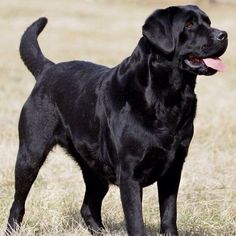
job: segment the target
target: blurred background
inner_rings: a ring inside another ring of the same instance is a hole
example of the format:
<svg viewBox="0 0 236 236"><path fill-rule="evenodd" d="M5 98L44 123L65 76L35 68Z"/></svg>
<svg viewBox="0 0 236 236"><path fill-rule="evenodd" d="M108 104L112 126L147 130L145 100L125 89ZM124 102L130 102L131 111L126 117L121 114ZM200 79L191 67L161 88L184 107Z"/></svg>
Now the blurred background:
<svg viewBox="0 0 236 236"><path fill-rule="evenodd" d="M39 1L31 0L0 0L0 28L1 32L0 41L0 235L4 231L14 192L14 166L16 158L18 145L18 137L17 128L20 111L35 83L34 78L22 63L18 51L20 38L25 29L35 20L41 16L45 16L50 20L39 39L42 50L46 56L55 62L74 60L87 60L110 66L116 65L131 54L141 36L141 28L145 20L155 9L167 7L171 5L196 4L210 16L213 27L228 31L229 37L229 47L222 59L226 66L226 72L209 77L198 77L196 91L198 98L198 108L195 123L195 135L184 167L178 199L178 223L181 235L236 235L236 77L236 2L232 0L159 1L149 0L144 1L132 0L43 0ZM89 235L79 213L84 193L84 185L80 170L76 165L60 148L56 147L41 170L27 200L25 217L20 235ZM107 229L106 235L126 235L118 188L112 186L104 201L103 210L103 219ZM156 184L146 188L144 192L144 218L149 235L156 235L159 230L159 217Z"/></svg>

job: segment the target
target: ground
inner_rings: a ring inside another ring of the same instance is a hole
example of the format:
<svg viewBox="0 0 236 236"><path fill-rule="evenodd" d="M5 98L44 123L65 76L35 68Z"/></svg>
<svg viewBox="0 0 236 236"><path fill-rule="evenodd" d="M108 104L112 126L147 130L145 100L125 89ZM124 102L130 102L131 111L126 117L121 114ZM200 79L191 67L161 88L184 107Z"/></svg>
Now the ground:
<svg viewBox="0 0 236 236"><path fill-rule="evenodd" d="M0 27L1 31L0 42L0 178L0 234L3 234L14 192L14 166L18 145L17 125L21 108L32 89L35 82L32 76L27 70L20 59L18 51L20 37L27 26L40 16L47 16L50 22L40 37L40 44L45 55L56 62L80 59L92 61L110 66L114 66L131 54L141 36L141 28L146 17L157 8L180 4L185 4L190 1L152 1L90 0L85 1L79 0L43 0L39 1L21 0L1 0L0 15ZM236 98L236 35L235 20L236 5L231 1L227 4L223 0L218 4L211 4L207 1L191 1L199 5L210 17L214 27L226 30L229 34L229 46L227 52L222 58L226 66L226 72L209 77L199 77L197 83L198 106L195 124L195 135L184 167L178 199L178 224L181 235L215 235L224 236L236 235L236 108L235 104ZM25 217L20 235L89 235L84 223L79 213L84 193L84 185L80 169L76 165L60 148L55 148L40 172L27 200ZM103 210L103 219L107 229L106 235L126 235L124 219L120 201L118 188L112 186L104 201ZM149 235L156 235L159 230L159 220L157 191L155 184L144 189L144 218Z"/></svg>

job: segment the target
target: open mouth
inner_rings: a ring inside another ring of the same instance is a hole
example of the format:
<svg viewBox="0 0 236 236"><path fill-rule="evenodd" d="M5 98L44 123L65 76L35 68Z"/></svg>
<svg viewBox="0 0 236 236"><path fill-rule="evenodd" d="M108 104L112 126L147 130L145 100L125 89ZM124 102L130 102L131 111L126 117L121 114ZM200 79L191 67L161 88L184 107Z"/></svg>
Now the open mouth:
<svg viewBox="0 0 236 236"><path fill-rule="evenodd" d="M189 66L190 68L194 69L198 69L211 72L216 72L218 71L223 72L225 68L223 63L219 57L215 57L203 58L191 55L188 55L186 59L184 60L185 64Z"/></svg>

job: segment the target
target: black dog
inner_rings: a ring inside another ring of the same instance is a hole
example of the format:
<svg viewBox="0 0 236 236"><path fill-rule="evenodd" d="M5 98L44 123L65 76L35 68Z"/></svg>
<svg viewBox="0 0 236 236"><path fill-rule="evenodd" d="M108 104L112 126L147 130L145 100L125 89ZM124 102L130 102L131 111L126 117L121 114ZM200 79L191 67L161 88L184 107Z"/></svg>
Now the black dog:
<svg viewBox="0 0 236 236"><path fill-rule="evenodd" d="M58 144L67 150L80 165L86 186L86 191L81 211L83 217L91 232L97 231L103 228L101 217L101 205L110 183L120 186L121 198L129 235L137 236L146 235L142 215L142 188L157 181L158 186L161 222L161 232L170 235L178 235L176 223L176 202L182 167L193 135L193 122L195 115L197 99L194 90L197 75L211 75L222 69L223 65L218 57L224 53L227 47L227 33L210 27L210 21L207 15L196 6L180 6L155 11L146 21L143 27L143 35L132 55L115 67L111 68L82 61L74 61L55 64L43 56L37 41L37 37L47 23L47 18L40 18L27 29L22 38L20 48L21 56L26 66L36 78L36 84L21 113L19 125L19 134L20 142L15 171L15 196L8 223L8 232L17 227L21 222L25 211L24 205L29 191L39 171L52 147Z"/></svg>

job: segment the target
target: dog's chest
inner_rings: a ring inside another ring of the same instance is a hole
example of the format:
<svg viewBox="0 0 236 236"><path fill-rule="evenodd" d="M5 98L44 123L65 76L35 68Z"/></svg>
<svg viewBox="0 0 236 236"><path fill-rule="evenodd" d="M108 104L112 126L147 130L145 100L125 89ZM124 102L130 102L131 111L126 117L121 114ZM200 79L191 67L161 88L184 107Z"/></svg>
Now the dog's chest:
<svg viewBox="0 0 236 236"><path fill-rule="evenodd" d="M143 156L142 160L138 163L134 170L134 177L139 180L142 186L147 186L153 183L163 176L174 165L179 162L178 158L181 159L177 154L179 149L182 148L182 143L186 140L191 140L192 136L192 126L195 115L196 107L196 100L193 96L192 98L187 98L181 105L174 107L166 109L157 110L157 119L156 119L152 134L144 140L146 148L143 152Z"/></svg>
<svg viewBox="0 0 236 236"><path fill-rule="evenodd" d="M134 168L133 172L134 178L138 180L143 187L147 186L153 183L159 179L163 176L171 169L173 165L175 165L178 158L183 158L176 155L178 150L181 146L182 141L184 137L182 135L171 137L169 139L168 147L165 141L159 140L155 143L150 143L150 147L146 144L146 148L143 152L142 156ZM191 138L190 136L186 138Z"/></svg>
<svg viewBox="0 0 236 236"><path fill-rule="evenodd" d="M186 123L193 122L195 116L197 99L196 98L195 94L191 93L188 92L188 88L186 88L184 92L178 96L173 96L171 99L170 96L169 96L162 101L158 101L155 105L155 127L160 134L165 133L169 133L169 136L174 135L175 135L183 129L185 128Z"/></svg>

